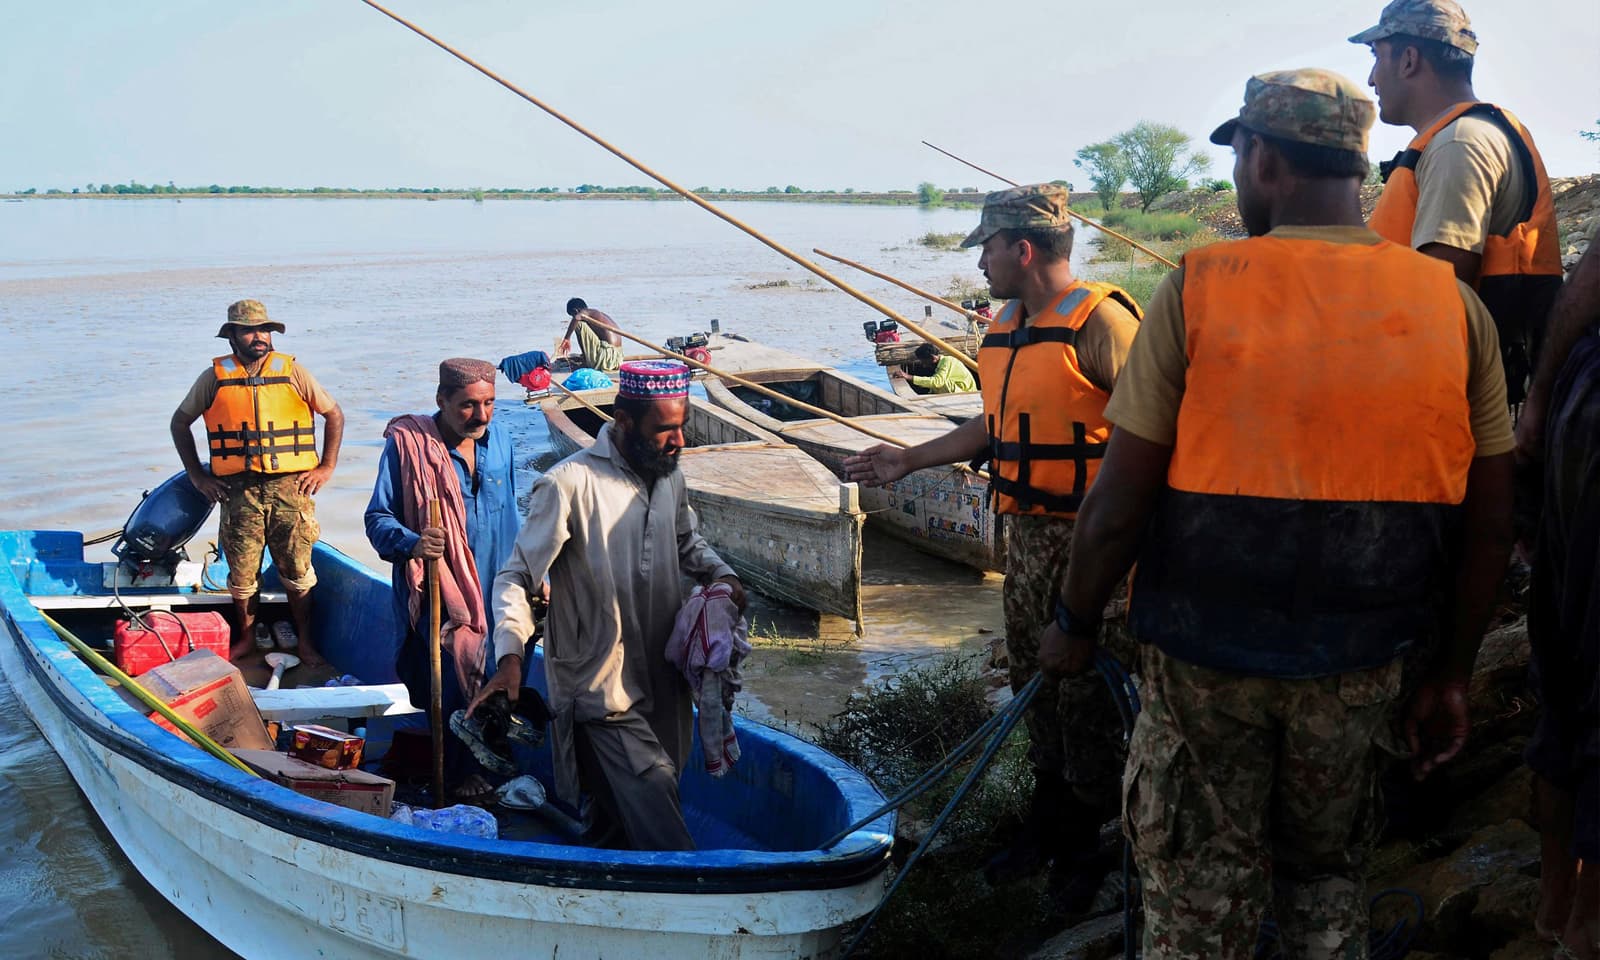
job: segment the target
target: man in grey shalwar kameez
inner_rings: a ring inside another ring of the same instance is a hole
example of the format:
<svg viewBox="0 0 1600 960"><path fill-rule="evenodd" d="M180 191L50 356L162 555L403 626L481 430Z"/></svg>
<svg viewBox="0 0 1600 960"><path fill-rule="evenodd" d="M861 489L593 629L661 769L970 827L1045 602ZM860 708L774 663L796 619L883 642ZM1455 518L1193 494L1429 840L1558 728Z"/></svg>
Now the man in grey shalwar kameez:
<svg viewBox="0 0 1600 960"><path fill-rule="evenodd" d="M697 532L677 460L687 408L688 369L672 361L637 361L622 365L614 422L603 429L593 446L560 462L535 483L526 521L494 584L494 651L498 670L478 699L500 688L514 698L521 683L524 643L533 632L532 598L540 594L545 576L550 578L550 608L544 638L557 797L575 808L580 788L594 798L599 812L624 835L601 841L640 850L683 850L695 847L681 813L677 784L692 743L691 696L683 677L664 656L676 616L686 597L683 580L731 582L741 609L745 595L735 575Z"/></svg>

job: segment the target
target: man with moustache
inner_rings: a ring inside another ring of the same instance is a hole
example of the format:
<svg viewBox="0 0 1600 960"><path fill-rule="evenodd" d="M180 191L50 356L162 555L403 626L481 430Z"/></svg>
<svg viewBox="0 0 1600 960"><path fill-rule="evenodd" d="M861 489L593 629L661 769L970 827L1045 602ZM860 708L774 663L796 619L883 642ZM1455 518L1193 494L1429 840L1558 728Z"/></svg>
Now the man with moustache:
<svg viewBox="0 0 1600 960"><path fill-rule="evenodd" d="M229 657L235 661L251 653L259 603L258 580L263 550L269 550L285 592L298 637L297 656L309 667L323 664L310 629L311 591L317 580L311 564L312 547L320 535L312 497L327 483L337 463L344 424L342 409L293 356L273 351L271 332L284 333L284 324L269 319L263 303L249 298L231 304L217 337L229 340L231 354L217 357L199 377L170 420L171 436L189 479L202 495L221 504L219 544L229 566L228 584L238 618ZM190 426L204 416L210 465L201 463ZM324 417L323 450L318 458L312 414Z"/></svg>
<svg viewBox="0 0 1600 960"><path fill-rule="evenodd" d="M1064 188L1044 183L988 194L979 224L961 246L982 248L979 265L995 298L1010 301L985 332L978 357L985 413L939 438L908 449L879 444L844 462L849 480L882 485L929 466L988 458L994 509L1005 518L1007 553L1003 601L1011 686L1017 691L1037 673L1038 640L1056 615L1055 595L1067 568L1074 516L1097 471L1111 428L1102 414L1138 328L1139 308L1121 288L1075 279L1069 260L1074 236ZM990 861L985 874L993 884L1028 876L1054 860L1059 896L1072 906L1092 895L1104 866L1094 861L1099 825L1116 815L1122 766L1121 723L1104 683L1096 675L1047 681L1026 713L1035 786L1026 818L1013 843Z"/></svg>
<svg viewBox="0 0 1600 960"><path fill-rule="evenodd" d="M442 709L447 718L476 694L492 666L487 657L493 577L510 552L519 524L515 501L515 466L509 434L493 425L496 367L483 360L451 357L439 363L436 413L399 416L390 421L364 523L368 539L381 558L391 563L394 601L401 630L396 651L396 672L407 687L413 704L426 709L432 705L426 567L434 559L441 560L441 654L443 670ZM472 798L488 790L456 738L446 739L446 778L460 798ZM430 522L429 501L440 503L440 522Z"/></svg>
<svg viewBox="0 0 1600 960"><path fill-rule="evenodd" d="M527 520L494 584L496 673L474 702L474 708L498 690L515 700L521 683L525 642L533 633L532 602L549 576L550 608L546 623L544 668L548 687L557 799L576 808L581 788L596 800L595 843L639 850L687 850L695 847L681 811L677 781L691 747L691 693L682 675L664 656L677 613L687 598L682 579L729 582L741 610L746 600L738 578L698 533L677 464L688 407L689 369L674 361L652 360L622 363L613 422L603 429L592 446L557 464L534 484Z"/></svg>
<svg viewBox="0 0 1600 960"><path fill-rule="evenodd" d="M1367 225L1381 237L1450 263L1458 278L1475 288L1497 324L1510 404L1520 404L1562 276L1556 220L1549 181L1532 136L1509 111L1478 99L1471 81L1478 39L1464 10L1453 0L1394 0L1383 9L1378 24L1349 38L1351 42L1370 46L1375 61L1367 82L1377 95L1381 122L1412 128L1417 134L1394 160L1381 165L1385 186Z"/></svg>

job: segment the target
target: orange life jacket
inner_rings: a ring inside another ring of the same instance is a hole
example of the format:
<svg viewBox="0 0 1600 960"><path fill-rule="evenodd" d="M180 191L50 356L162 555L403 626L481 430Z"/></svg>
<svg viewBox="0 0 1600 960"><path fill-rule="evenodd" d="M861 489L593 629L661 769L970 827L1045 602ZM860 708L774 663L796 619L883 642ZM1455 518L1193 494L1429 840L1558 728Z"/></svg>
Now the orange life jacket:
<svg viewBox="0 0 1600 960"><path fill-rule="evenodd" d="M242 362L232 354L212 360L217 382L216 397L205 413L211 472L221 477L249 471L270 474L301 472L318 466L312 410L292 385L293 356L269 351L256 374L251 376Z"/></svg>
<svg viewBox="0 0 1600 960"><path fill-rule="evenodd" d="M1475 448L1467 396L1469 345L1466 311L1450 265L1389 242L1366 245L1269 236L1212 245L1186 253L1182 301L1188 363L1168 481L1138 562L1129 623L1136 636L1179 658L1215 669L1260 676L1311 677L1380 666L1434 632L1449 579L1448 545Z"/></svg>
<svg viewBox="0 0 1600 960"><path fill-rule="evenodd" d="M1512 114L1488 102L1460 102L1413 139L1393 160L1379 165L1386 185L1369 220L1369 227L1393 243L1410 246L1419 192L1414 170L1428 144L1444 127L1465 116L1482 117L1502 129L1516 154L1527 188L1516 226L1506 235L1485 237L1477 290L1497 323L1510 403L1521 403L1543 338L1547 317L1563 277L1555 213L1549 181L1539 154L1529 133Z"/></svg>
<svg viewBox="0 0 1600 960"><path fill-rule="evenodd" d="M981 340L978 360L991 463L989 489L996 513L1073 516L1099 469L1111 428L1103 413L1110 394L1088 380L1081 370L1075 345L1078 333L1094 309L1107 297L1115 297L1138 318L1139 307L1127 293L1108 284L1078 281L1061 292L1054 301L1025 325L1020 322L1021 301L1010 301Z"/></svg>

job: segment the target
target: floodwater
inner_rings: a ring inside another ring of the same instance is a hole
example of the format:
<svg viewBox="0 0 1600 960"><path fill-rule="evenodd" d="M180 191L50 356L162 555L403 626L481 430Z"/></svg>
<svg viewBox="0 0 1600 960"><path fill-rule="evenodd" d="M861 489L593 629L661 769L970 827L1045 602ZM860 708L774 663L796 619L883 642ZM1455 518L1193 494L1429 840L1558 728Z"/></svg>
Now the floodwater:
<svg viewBox="0 0 1600 960"><path fill-rule="evenodd" d="M65 528L94 533L118 528L144 492L180 468L167 428L171 413L210 358L227 349L215 336L230 301L253 296L288 328L274 346L297 356L342 405L348 421L337 472L316 501L324 539L367 564L379 565L361 530L385 422L398 413L431 409L438 359L462 354L490 359L552 345L563 329L565 300L577 295L655 343L721 321L722 327L882 382L860 328L876 314L725 223L679 202L242 199L38 200L0 205L0 355L6 362L7 455L0 457L0 528ZM232 956L148 886L124 859L10 690L0 681L0 956L86 958ZM749 680L750 714L780 723L815 723L834 711L849 693L938 650L979 646L981 633L1000 630L999 581L873 540L868 547L865 639L819 652L782 644L762 650ZM981 284L974 251L938 252L915 243L924 233L965 231L976 223L976 210L737 202L726 209L795 250L823 247L942 293L955 279ZM525 490L548 447L542 416L519 402L522 391L501 381L496 423L512 431ZM794 610L759 605L758 634L802 635L816 624ZM847 279L907 315L922 317L920 303L886 284L858 274Z"/></svg>

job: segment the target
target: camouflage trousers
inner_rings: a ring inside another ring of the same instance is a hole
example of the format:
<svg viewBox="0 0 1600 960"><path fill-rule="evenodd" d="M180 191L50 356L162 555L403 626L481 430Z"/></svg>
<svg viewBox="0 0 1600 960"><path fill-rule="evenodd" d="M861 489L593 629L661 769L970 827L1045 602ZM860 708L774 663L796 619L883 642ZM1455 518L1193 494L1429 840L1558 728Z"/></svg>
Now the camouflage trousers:
<svg viewBox="0 0 1600 960"><path fill-rule="evenodd" d="M264 551L269 551L283 586L298 593L306 593L317 583L312 563L312 547L320 536L312 499L297 488L298 473L272 475L245 473L221 478L229 490L220 510L219 546L229 566L228 591L237 600L247 600L258 592L260 569Z"/></svg>
<svg viewBox="0 0 1600 960"><path fill-rule="evenodd" d="M1190 665L1148 646L1143 649L1143 706L1131 743L1124 802L1124 829L1132 843L1142 882L1146 917L1143 947L1145 960L1199 957L1248 960L1254 955L1260 925L1269 904L1280 931L1284 958L1365 958L1369 920L1363 878L1364 858L1377 829L1376 774L1379 748L1391 748L1388 714L1399 689L1401 663L1326 678L1291 680L1237 676Z"/></svg>
<svg viewBox="0 0 1600 960"><path fill-rule="evenodd" d="M1058 777L1065 780L1081 801L1106 811L1108 818L1118 802L1125 755L1121 722L1102 675L1092 670L1081 675L1041 685L1024 719L1030 738L1029 759L1039 778ZM1006 515L1007 554L1003 601L1010 686L1016 692L1038 672L1039 638L1054 618L1056 602L1067 570L1074 522L1070 519L1040 516ZM1120 620L1108 623L1101 642L1131 668L1132 645Z"/></svg>

